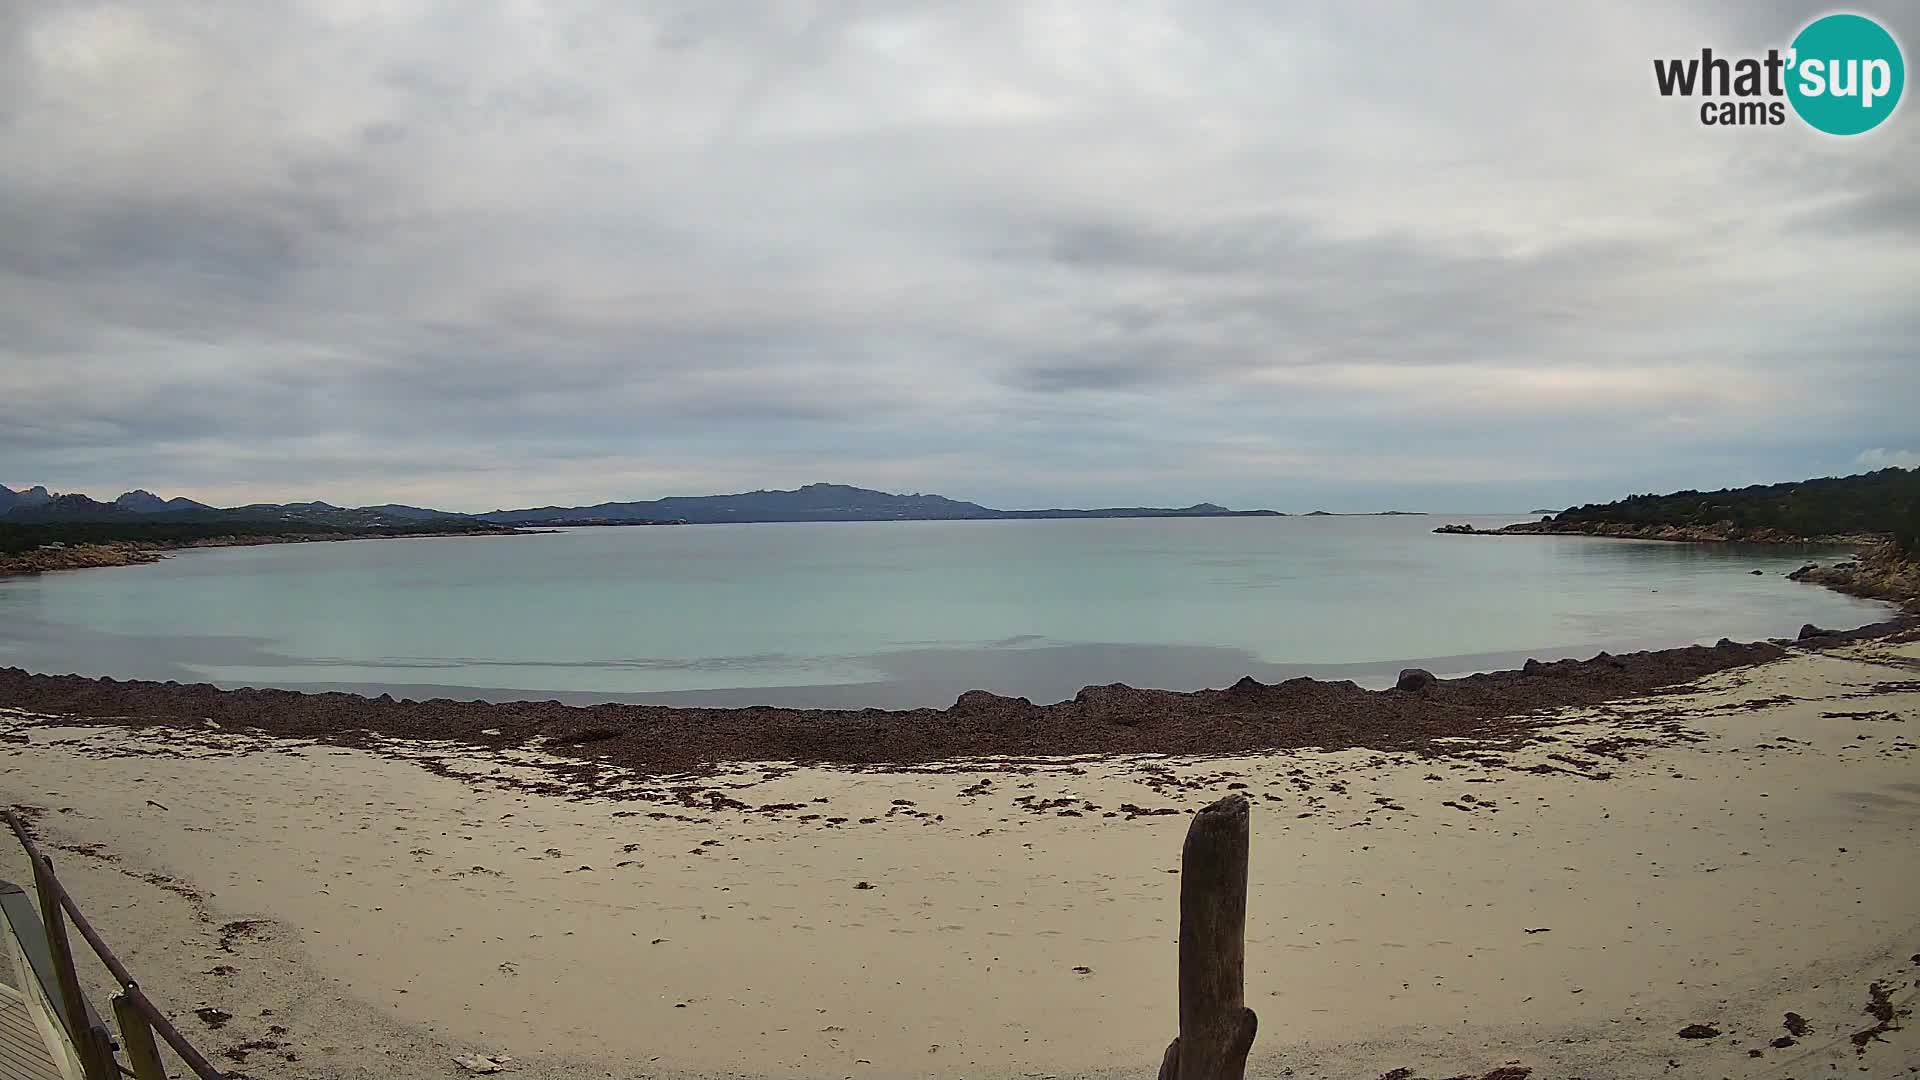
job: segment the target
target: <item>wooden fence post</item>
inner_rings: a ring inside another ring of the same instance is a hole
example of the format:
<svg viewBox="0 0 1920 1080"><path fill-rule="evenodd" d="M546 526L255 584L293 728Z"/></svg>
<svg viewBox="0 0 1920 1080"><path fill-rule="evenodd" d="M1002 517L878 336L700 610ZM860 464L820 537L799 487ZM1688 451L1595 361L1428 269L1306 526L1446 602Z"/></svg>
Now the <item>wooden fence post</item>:
<svg viewBox="0 0 1920 1080"><path fill-rule="evenodd" d="M1179 1033L1166 1050L1158 1080L1243 1080L1246 1060L1256 1033L1256 1015L1244 1005L1244 939L1247 896L1250 810L1246 797L1235 793L1208 805L1194 816L1183 846L1180 899L1179 982Z"/></svg>
<svg viewBox="0 0 1920 1080"><path fill-rule="evenodd" d="M88 1024L86 1004L66 930L65 913L58 899L59 893L50 859L42 856L34 861L35 883L40 906L43 928L53 966L68 1036L89 1080L117 1080L111 1058L102 1061L100 1040Z"/></svg>
<svg viewBox="0 0 1920 1080"><path fill-rule="evenodd" d="M167 1073L157 1048L152 1029L146 1018L126 994L113 996L112 1002L121 1033L121 1042L134 1074L140 1080L168 1080Z"/></svg>

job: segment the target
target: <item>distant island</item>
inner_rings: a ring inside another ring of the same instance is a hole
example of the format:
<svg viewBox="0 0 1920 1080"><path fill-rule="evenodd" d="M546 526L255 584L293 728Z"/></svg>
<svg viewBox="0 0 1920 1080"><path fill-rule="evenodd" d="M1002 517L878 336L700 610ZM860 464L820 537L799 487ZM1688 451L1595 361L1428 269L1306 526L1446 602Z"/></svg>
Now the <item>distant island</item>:
<svg viewBox="0 0 1920 1080"><path fill-rule="evenodd" d="M1181 508L1136 507L1006 510L932 494L898 494L832 483L816 483L792 490L760 490L735 494L667 498L571 507L550 506L515 510L498 510L474 516L480 520L504 524L622 523L645 522L705 524L828 521L980 520L1115 518L1270 517L1284 516L1273 510L1235 511L1208 501Z"/></svg>
<svg viewBox="0 0 1920 1080"><path fill-rule="evenodd" d="M1331 512L1323 510L1315 510L1301 516L1308 517L1397 516L1427 516L1427 512L1404 511L1396 510L1369 512Z"/></svg>

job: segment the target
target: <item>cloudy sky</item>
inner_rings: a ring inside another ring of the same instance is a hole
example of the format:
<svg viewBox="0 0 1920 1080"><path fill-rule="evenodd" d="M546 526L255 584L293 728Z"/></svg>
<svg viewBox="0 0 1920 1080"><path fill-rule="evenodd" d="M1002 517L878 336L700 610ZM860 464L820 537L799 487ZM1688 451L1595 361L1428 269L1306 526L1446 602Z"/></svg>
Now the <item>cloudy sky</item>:
<svg viewBox="0 0 1920 1080"><path fill-rule="evenodd" d="M1645 490L1769 481L1920 462L1920 119L1913 101L1870 136L1834 140L1803 127L1703 129L1692 105L1654 94L1652 58L1782 46L1822 5L1274 3L1258 0L709 0L94 2L12 1L0 6L0 482L112 495L132 485L224 503L266 498L415 502L469 510L837 481L1015 506L1214 502L1285 509L1527 510ZM1878 14L1916 57L1917 9L1885 3Z"/></svg>

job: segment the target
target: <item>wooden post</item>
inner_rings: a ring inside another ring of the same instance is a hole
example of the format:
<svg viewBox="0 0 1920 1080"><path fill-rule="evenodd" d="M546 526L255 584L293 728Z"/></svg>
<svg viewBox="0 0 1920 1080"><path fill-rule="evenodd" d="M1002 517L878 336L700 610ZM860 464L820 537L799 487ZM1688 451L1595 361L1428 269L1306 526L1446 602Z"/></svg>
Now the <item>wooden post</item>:
<svg viewBox="0 0 1920 1080"><path fill-rule="evenodd" d="M96 1023L91 1026L87 1034L88 1047L87 1051L99 1072L100 1080L120 1080L118 1063L115 1055L116 1045L111 1032L105 1025Z"/></svg>
<svg viewBox="0 0 1920 1080"><path fill-rule="evenodd" d="M140 1080L168 1080L164 1065L159 1055L151 1026L130 998L124 994L113 997L112 1002L121 1033L121 1042L135 1076Z"/></svg>
<svg viewBox="0 0 1920 1080"><path fill-rule="evenodd" d="M102 1061L100 1038L88 1024L86 1002L80 986L66 929L65 913L59 902L59 892L50 859L42 855L34 864L36 885L43 925L65 1015L65 1029L88 1080L118 1080L117 1071L110 1054Z"/></svg>
<svg viewBox="0 0 1920 1080"><path fill-rule="evenodd" d="M1246 1060L1256 1033L1256 1015L1244 1006L1244 937L1247 896L1250 813L1247 798L1234 793L1202 809L1194 816L1183 847L1180 901L1179 982L1179 1033L1164 1054L1158 1080L1243 1080Z"/></svg>

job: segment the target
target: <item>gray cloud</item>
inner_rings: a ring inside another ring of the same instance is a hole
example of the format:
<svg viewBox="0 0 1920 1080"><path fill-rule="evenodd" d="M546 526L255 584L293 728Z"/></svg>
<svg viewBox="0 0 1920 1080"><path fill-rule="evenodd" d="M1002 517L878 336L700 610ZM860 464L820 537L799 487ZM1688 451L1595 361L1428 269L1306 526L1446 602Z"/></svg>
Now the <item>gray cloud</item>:
<svg viewBox="0 0 1920 1080"><path fill-rule="evenodd" d="M1467 11L1203 2L936 3L931 0L395 5L280 0L212 14L196 5L25 0L0 15L0 480L110 493L135 485L217 501L276 496L432 502L457 508L669 494L832 479L1014 504L1212 500L1289 507L1505 508L1859 468L1872 449L1914 445L1920 322L1912 313L1920 133L1911 106L1870 137L1831 141L1800 127L1712 131L1651 87L1651 58L1782 43L1810 14L1791 5L1639 5L1584 12L1505 3Z"/></svg>

